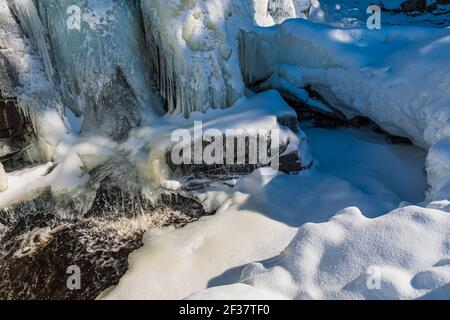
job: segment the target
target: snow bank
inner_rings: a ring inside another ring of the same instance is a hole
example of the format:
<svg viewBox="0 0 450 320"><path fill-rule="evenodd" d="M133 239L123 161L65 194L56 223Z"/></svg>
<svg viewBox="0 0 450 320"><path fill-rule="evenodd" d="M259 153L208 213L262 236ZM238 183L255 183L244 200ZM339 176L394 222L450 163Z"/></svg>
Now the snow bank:
<svg viewBox="0 0 450 320"><path fill-rule="evenodd" d="M247 35L242 46L243 50L244 72L249 83L265 79L274 74L294 87L301 88L308 86L320 94L327 103L343 112L349 118L359 115L369 117L384 129L394 135L408 137L418 145L427 149L450 136L450 74L444 66L448 66L448 53L450 49L450 29L438 29L410 27L386 27L379 31L372 31L365 29L339 29L299 20L295 21L290 20L282 25L267 29L261 28ZM430 174L429 183L433 186L429 197L435 197L439 192L435 186L438 182L433 181L434 174ZM435 169L427 168L430 172ZM251 59L255 56L260 59Z"/></svg>
<svg viewBox="0 0 450 320"><path fill-rule="evenodd" d="M298 231L299 227L308 222L320 223L328 221L335 213L350 206L359 206L369 217L375 217L397 208L404 192L415 196L409 201L419 201L426 188L425 178L422 170L424 155L418 157L416 147L406 146L402 151L367 133L358 135L352 132L317 129L307 129L306 134L311 137L310 146L321 167L293 175L266 175L263 168L245 177L233 188L221 184L197 191L197 198L210 209L219 211L213 216L204 218L181 229L149 230L144 239L145 245L129 257L130 268L117 286L105 292L102 297L106 299L181 299L208 288L212 290L205 293L205 297L240 298L286 298L286 293L281 290L254 289L247 284L240 284L227 290L215 287L239 282L243 266L254 261L261 261L279 256ZM437 239L442 239L448 223L446 219L440 218L445 224L427 228L419 237L426 232L433 233L430 240L418 248L425 248L426 244L437 245ZM291 286L290 273L280 269L270 281ZM398 235L404 243L409 241L413 234L409 230ZM365 254L378 254L376 247L367 245ZM427 262L440 255L436 250L432 258L424 258ZM397 231L402 227L393 222L391 227ZM408 189L398 191L398 182ZM377 176L384 170L391 176ZM378 241L381 228L377 228L378 235L372 241ZM383 162L384 157L398 160ZM358 239L366 236L363 230ZM369 189L361 185L362 180ZM415 190L420 184L423 189ZM312 278L314 270L308 273ZM441 202L440 207L444 208L445 204ZM399 167L398 162L406 165ZM415 181L415 186L408 182Z"/></svg>
<svg viewBox="0 0 450 320"><path fill-rule="evenodd" d="M418 298L431 292L439 292L441 288L450 282L449 245L450 215L441 211L411 206L402 208L375 219L368 219L356 208L348 208L340 212L327 223L319 224L307 224L301 227L290 244L279 257L271 261L250 264L243 268L239 283L209 290L189 297L193 299L229 299L244 298L249 295L264 298L277 295L287 299L409 299ZM242 295L242 285L248 286ZM437 295L438 298L449 298L444 295Z"/></svg>

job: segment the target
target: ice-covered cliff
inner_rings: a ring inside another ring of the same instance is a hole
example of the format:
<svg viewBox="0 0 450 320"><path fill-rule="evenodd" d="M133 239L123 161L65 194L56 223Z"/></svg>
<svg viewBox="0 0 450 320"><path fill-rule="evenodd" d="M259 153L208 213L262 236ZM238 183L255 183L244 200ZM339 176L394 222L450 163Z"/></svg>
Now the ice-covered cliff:
<svg viewBox="0 0 450 320"><path fill-rule="evenodd" d="M240 70L238 42L242 30L250 30L259 25L272 25L285 19L303 15L306 5L301 1L169 1L81 0L74 3L67 0L36 1L30 0L2 0L4 9L8 13L10 24L16 28L15 35L28 43L28 48L35 56L36 64L27 73L39 73L41 80L32 84L44 83L49 94L31 99L32 103L39 104L31 118L46 117L46 132L37 130L36 135L42 142L51 137L51 150L46 159L55 161L52 175L66 179L47 178L53 194L72 194L89 181L91 171L113 158L127 159L121 165L133 172L128 178L140 184L160 185L171 176L166 163L166 154L171 148L170 134L173 130L193 123L177 117L187 117L199 111L193 118L210 122L212 116L200 114L211 109L220 109L244 104L238 100L251 101L245 97L245 86ZM262 109L261 118L247 119L245 130L262 122L270 128L279 128L277 114L272 107L270 116ZM309 158L303 142L298 145L293 137L292 145L299 149L295 159ZM8 46L14 59L20 57L19 49ZM281 98L277 96L269 101L274 105L283 105ZM55 100L56 106L47 106L46 98ZM308 166L311 160L305 160L304 167ZM27 96L34 91L24 91ZM170 114L163 117L165 110Z"/></svg>
<svg viewBox="0 0 450 320"><path fill-rule="evenodd" d="M187 116L193 111L204 111L210 108L223 108L231 106L245 91L239 70L237 40L241 29L248 30L255 25L268 25L302 15L308 6L304 1L281 0L261 1L246 0L232 1L158 1L92 0L74 1L58 0L44 1L22 0L8 0L23 29L33 42L43 61L48 79L62 94L64 105L72 110L76 115L84 117L82 131L106 134L116 139L125 139L130 129L144 123L154 114L160 114L162 109L157 92L163 98L167 111L182 113Z"/></svg>
<svg viewBox="0 0 450 320"><path fill-rule="evenodd" d="M39 138L38 140L33 142L31 146L24 151L25 159L32 161L43 161L50 160L59 141L60 129L62 125L62 119L57 116L63 113L63 105L57 89L46 76L44 60L30 40L24 33L22 28L18 23L10 9L6 0L0 0L0 72L0 89L6 95L17 97L18 108L23 112L24 116L31 118L34 130Z"/></svg>

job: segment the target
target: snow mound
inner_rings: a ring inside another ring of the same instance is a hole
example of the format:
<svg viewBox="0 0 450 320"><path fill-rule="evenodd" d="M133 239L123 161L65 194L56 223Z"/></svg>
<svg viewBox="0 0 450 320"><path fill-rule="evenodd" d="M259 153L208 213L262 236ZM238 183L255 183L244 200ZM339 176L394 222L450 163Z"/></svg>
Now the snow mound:
<svg viewBox="0 0 450 320"><path fill-rule="evenodd" d="M77 13L69 10L74 4L71 0L55 1L10 0L11 7L25 30L30 36L44 61L48 78L61 89L64 103L68 107L78 116L83 116L82 132L104 134L119 140L127 139L129 130L139 125L155 112L162 109L158 100L151 91L146 54L145 36L142 30L142 19L139 1L98 0L82 1L75 6L79 12L79 20L72 24L70 19Z"/></svg>
<svg viewBox="0 0 450 320"><path fill-rule="evenodd" d="M210 108L218 109L228 107L244 94L244 86L239 67L238 40L241 30L251 30L255 24L266 26L281 22L288 18L294 18L302 15L308 6L297 0L241 0L233 1L211 0L188 1L172 0L142 0L142 8L148 46L150 53L151 70L159 92L165 101L168 111L182 114L186 116L195 111L204 111Z"/></svg>
<svg viewBox="0 0 450 320"><path fill-rule="evenodd" d="M307 224L299 228L298 232L290 244L278 258L267 262L250 264L243 269L239 283L211 289L189 297L193 299L229 299L244 298L248 296L265 298L272 296L281 296L287 299L408 299L419 298L427 294L439 292L450 280L450 266L448 258L450 251L450 215L441 211L411 206L398 209L384 216L369 220L356 208L348 208L340 212L327 223L317 224ZM242 291L243 285L251 286L254 290L247 287ZM439 298L449 298L444 295Z"/></svg>
<svg viewBox="0 0 450 320"><path fill-rule="evenodd" d="M215 294L205 293L205 297L224 298L287 298L292 290L297 290L290 273L282 268L275 269L276 276L265 286L275 288L278 282L288 283L283 289L270 291L263 289L257 289L246 283L240 283L236 288L222 289L217 286L238 282L244 265L277 257L289 244L301 226L308 222L322 223L327 221L339 211L350 206L357 206L372 218L398 208L404 192L413 197L409 201L422 201L426 186L423 170L424 155L414 146L403 146L401 150L368 132L358 135L352 130L327 130L326 129L305 129L311 149L320 166L294 175L266 175L263 167L240 179L234 188L222 184L212 185L208 189L196 191L196 197L210 211L218 210L214 216L206 217L181 229L149 230L144 240L144 246L129 257L130 268L117 286L101 296L106 299L181 299L208 288ZM428 209L433 213L448 207L448 202L433 203L434 210ZM374 247L366 255L378 250ZM445 224L436 233L445 230ZM393 227L402 227L394 222ZM223 111L233 112L231 108ZM386 158L388 162L379 161Z"/></svg>

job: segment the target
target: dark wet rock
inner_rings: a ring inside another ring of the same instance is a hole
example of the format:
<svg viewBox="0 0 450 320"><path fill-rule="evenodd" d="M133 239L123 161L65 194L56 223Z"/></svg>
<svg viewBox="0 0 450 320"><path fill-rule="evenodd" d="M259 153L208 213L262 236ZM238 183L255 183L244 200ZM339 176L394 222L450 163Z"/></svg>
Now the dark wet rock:
<svg viewBox="0 0 450 320"><path fill-rule="evenodd" d="M30 143L32 132L31 125L30 123L23 114L18 107L16 98L14 97L4 96L0 89L0 159L5 159L10 157L19 152Z"/></svg>
<svg viewBox="0 0 450 320"><path fill-rule="evenodd" d="M224 148L224 155L223 164L207 164L203 159L201 163L197 164L193 163L185 164L174 164L172 157L172 151L167 152L166 157L166 161L175 177L195 178L196 179L203 178L211 180L228 180L240 176L250 174L256 169L270 165L270 163L264 163L257 157L256 164L249 160L252 148L250 148L250 137L248 136L242 138L245 144L245 151L243 151L244 157L244 161L239 161L237 149L238 143L238 138L234 138L234 146L233 150L234 154L234 158L232 162L228 163L226 158L227 150L227 146L226 144L227 138L224 134L223 138ZM292 117L281 119L286 126L294 126L298 131L298 123L296 119ZM258 135L256 139L266 139L267 152L266 150L267 157L271 157L271 137L265 137ZM287 148L287 145L281 145L278 153L282 155ZM203 141L203 151L211 143ZM191 145L191 152L193 155L194 145ZM259 156L259 149L255 151ZM257 144L259 147L259 142Z"/></svg>
<svg viewBox="0 0 450 320"><path fill-rule="evenodd" d="M277 119L278 123L283 126L288 127L292 132L297 133L299 132L299 126L298 128L299 123L298 122L298 118L294 115L280 115L282 116L278 116Z"/></svg>
<svg viewBox="0 0 450 320"><path fill-rule="evenodd" d="M443 3L439 3L439 1L450 1L448 0L439 0L436 2L430 2L426 0L405 0L405 1L401 3L399 8L397 8L389 10L384 7L384 11L390 11L398 13L401 12L405 13L422 12L422 13L427 12L432 12L437 9L437 4L441 4Z"/></svg>

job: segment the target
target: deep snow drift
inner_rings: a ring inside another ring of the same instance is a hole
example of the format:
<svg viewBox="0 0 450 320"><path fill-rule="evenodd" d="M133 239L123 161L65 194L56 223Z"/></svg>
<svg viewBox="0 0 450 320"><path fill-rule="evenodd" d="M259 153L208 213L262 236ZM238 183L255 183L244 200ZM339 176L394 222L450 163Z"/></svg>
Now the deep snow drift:
<svg viewBox="0 0 450 320"><path fill-rule="evenodd" d="M319 168L296 175L264 176L262 169L243 179L235 189L221 186L206 191L200 198L207 203L220 200L221 205L215 216L204 218L180 230L169 229L148 231L144 239L145 245L129 257L130 268L117 287L103 294L103 298L114 299L185 298L200 290L210 287L208 291L197 294L192 298L284 298L416 298L448 283L450 274L445 262L450 249L448 241L450 216L442 210L449 210L444 203L428 205L434 209L419 208L400 202L405 192L410 196L409 201L415 203L421 199L426 186L423 170L424 153L415 147L387 145L383 138L370 132L355 132L351 130L306 129L305 133L309 136L312 152L319 162ZM381 290L367 290L365 273L372 265L380 267ZM368 217L379 217L373 220L366 218L356 209L347 209L327 223L322 223L349 206L356 206ZM264 264L256 263L244 267L251 262L265 260ZM238 282L242 283L230 286L220 287ZM397 211L382 216L393 209ZM285 253L278 257L287 246Z"/></svg>
<svg viewBox="0 0 450 320"><path fill-rule="evenodd" d="M142 8L153 76L156 81L158 91L166 102L168 111L187 115L194 111L204 111L210 108L218 109L228 107L244 94L244 85L239 68L238 40L241 30L250 30L256 25L266 26L281 22L289 18L304 17L304 11L309 7L300 0L237 0L233 1L211 0L188 1L172 0L142 0Z"/></svg>
<svg viewBox="0 0 450 320"><path fill-rule="evenodd" d="M19 107L24 113L32 118L34 129L40 138L24 153L28 161L45 161L50 159L59 141L58 129L62 124L62 120L57 117L62 112L63 106L57 91L47 77L45 71L45 67L41 58L14 18L6 0L0 0L0 70L6 73L1 72L0 91L8 87L6 94L17 97Z"/></svg>

